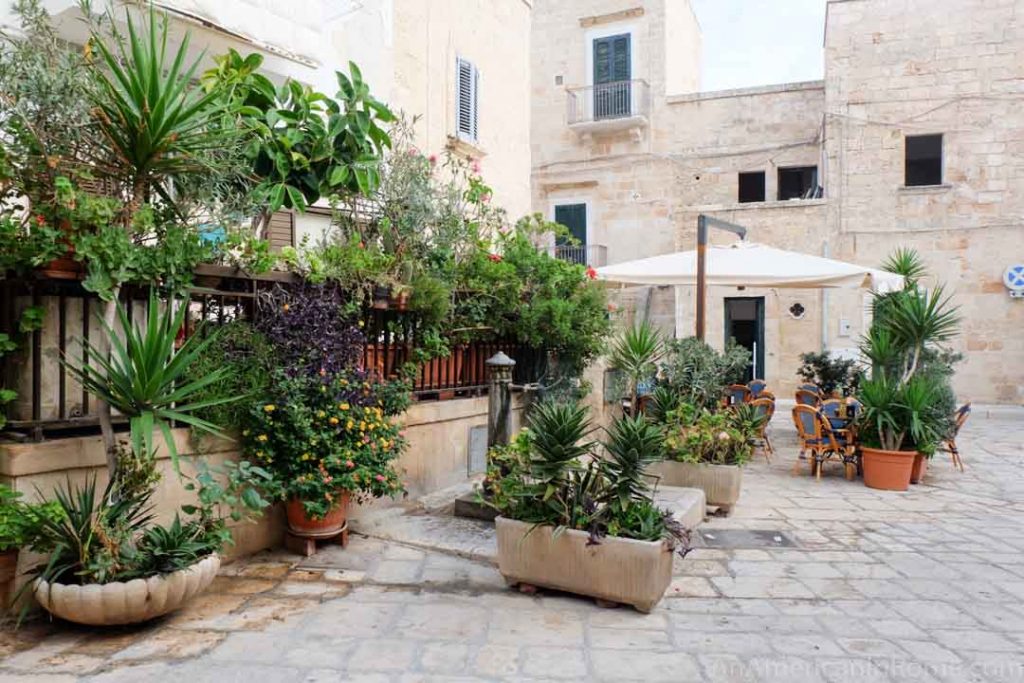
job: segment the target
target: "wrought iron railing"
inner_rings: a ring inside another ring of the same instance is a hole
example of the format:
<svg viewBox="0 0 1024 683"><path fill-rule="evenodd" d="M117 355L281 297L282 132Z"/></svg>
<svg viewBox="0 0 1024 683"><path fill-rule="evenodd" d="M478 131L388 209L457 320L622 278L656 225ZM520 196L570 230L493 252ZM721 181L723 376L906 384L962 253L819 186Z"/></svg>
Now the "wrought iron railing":
<svg viewBox="0 0 1024 683"><path fill-rule="evenodd" d="M5 430L9 436L38 439L49 433L96 433L98 426L94 400L62 365L61 358L88 360L80 340L98 340L101 330L96 315L102 303L76 279L52 279L36 274L32 277L0 279L0 332L20 339L19 350L0 356L0 387L16 390L18 398L0 407L8 418ZM487 386L486 360L500 349L517 361L514 381L520 385L538 381L546 365L544 352L506 338L452 345L450 355L421 362L415 362L418 334L416 315L396 308L376 309L368 302L363 311L363 329L366 339L362 365L384 377L394 377L411 367L414 394L421 400L485 393ZM231 267L200 266L191 294L189 334L200 320L215 326L241 319L252 320L259 314L256 302L261 292L283 283L298 282L291 274L279 273L251 277ZM123 287L120 295L130 319L144 315L148 287ZM17 330L22 311L31 305L42 311L42 326L22 335Z"/></svg>
<svg viewBox="0 0 1024 683"><path fill-rule="evenodd" d="M548 248L548 253L556 258L573 263L597 268L607 265L607 246L598 244L589 244L585 245L558 245Z"/></svg>
<svg viewBox="0 0 1024 683"><path fill-rule="evenodd" d="M645 80L635 79L567 89L569 125L649 115L650 103L649 85Z"/></svg>

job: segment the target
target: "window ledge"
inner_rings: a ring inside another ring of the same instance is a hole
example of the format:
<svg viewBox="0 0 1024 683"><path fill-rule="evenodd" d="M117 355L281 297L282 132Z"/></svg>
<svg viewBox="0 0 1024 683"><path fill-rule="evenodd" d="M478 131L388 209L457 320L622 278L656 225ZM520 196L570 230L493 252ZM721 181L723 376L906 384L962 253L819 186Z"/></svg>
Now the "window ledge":
<svg viewBox="0 0 1024 683"><path fill-rule="evenodd" d="M812 199L776 200L760 202L738 202L723 204L702 205L691 208L698 211L726 211L793 208L806 208L825 205L829 199L823 197Z"/></svg>
<svg viewBox="0 0 1024 683"><path fill-rule="evenodd" d="M952 189L952 185L948 184L942 184L938 185L904 186L898 188L899 193L904 194L930 194L941 193Z"/></svg>
<svg viewBox="0 0 1024 683"><path fill-rule="evenodd" d="M479 159L485 157L487 153L482 147L480 147L478 142L473 142L457 136L449 135L447 145L448 150L458 155L466 158Z"/></svg>

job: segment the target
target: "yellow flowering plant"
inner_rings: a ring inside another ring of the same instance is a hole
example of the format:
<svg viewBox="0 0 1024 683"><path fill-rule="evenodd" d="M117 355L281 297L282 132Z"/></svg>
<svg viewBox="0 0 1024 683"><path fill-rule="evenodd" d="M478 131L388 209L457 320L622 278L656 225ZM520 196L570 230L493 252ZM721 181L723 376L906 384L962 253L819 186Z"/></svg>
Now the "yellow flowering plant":
<svg viewBox="0 0 1024 683"><path fill-rule="evenodd" d="M271 473L279 487L281 499L301 499L308 515L315 519L322 518L338 504L341 492L348 492L358 500L399 495L405 491L394 462L407 445L400 426L393 419L408 407L410 396L408 383L401 381L379 381L362 371L349 370L333 374L276 378L268 396L251 407L243 438L247 456Z"/></svg>

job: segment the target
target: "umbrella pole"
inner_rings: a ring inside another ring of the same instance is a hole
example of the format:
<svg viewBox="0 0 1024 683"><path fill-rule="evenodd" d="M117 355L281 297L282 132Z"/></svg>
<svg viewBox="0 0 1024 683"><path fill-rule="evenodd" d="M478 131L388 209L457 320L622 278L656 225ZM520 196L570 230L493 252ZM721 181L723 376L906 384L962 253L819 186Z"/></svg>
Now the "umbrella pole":
<svg viewBox="0 0 1024 683"><path fill-rule="evenodd" d="M696 307L695 335L699 340L705 341L706 324L706 253L708 238L708 227L715 227L736 233L741 239L745 239L747 231L745 227L699 213L697 229L697 245L696 254L697 258Z"/></svg>

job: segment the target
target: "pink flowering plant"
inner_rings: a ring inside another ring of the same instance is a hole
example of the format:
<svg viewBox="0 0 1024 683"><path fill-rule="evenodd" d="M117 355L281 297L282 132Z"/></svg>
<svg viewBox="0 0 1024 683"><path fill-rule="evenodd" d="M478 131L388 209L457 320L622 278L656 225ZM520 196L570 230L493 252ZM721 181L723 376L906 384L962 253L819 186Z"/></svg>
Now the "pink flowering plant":
<svg viewBox="0 0 1024 683"><path fill-rule="evenodd" d="M302 501L306 512L312 519L321 519L339 504L342 492L347 492L358 500L403 494L404 489L395 461L406 447L406 441L395 419L409 404L409 387L404 381L380 381L363 371L348 370L329 375L279 377L265 400L252 406L248 423L242 434L247 456L271 473L275 479L277 497L283 500L297 499Z"/></svg>

